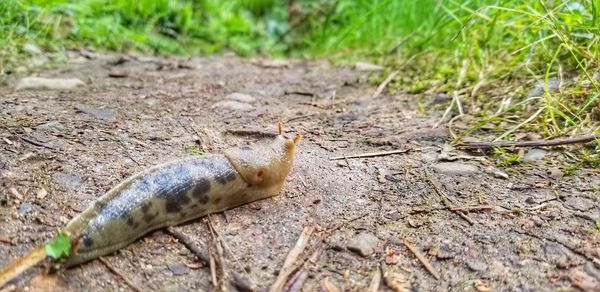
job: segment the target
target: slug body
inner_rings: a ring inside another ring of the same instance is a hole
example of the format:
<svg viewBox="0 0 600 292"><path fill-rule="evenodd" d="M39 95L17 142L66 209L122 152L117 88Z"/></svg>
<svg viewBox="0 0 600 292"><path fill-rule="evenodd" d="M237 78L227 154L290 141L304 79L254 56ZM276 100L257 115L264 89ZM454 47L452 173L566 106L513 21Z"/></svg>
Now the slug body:
<svg viewBox="0 0 600 292"><path fill-rule="evenodd" d="M209 154L177 160L153 167L130 177L109 191L82 213L71 221L63 230L73 238L78 238L74 250L64 261L63 265L67 267L74 266L121 249L151 231L169 226L177 225L203 216L276 195L280 192L293 163L297 143L301 136L290 139L285 138L279 135L269 144L253 148L245 147L228 149L222 154Z"/></svg>

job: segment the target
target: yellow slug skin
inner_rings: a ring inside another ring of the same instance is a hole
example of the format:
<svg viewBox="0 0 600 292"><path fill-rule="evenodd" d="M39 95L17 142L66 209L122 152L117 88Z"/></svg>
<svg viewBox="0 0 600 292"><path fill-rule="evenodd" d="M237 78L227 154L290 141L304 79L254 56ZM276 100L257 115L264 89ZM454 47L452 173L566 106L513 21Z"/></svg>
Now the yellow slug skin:
<svg viewBox="0 0 600 292"><path fill-rule="evenodd" d="M292 166L299 137L288 139L279 134L272 143L251 148L247 147L227 149L224 154L210 154L182 159L159 165L134 175L124 181L99 198L95 203L68 224L64 230L74 238L78 238L75 251L65 259L64 266L70 267L113 252L126 246L153 230L178 224L254 201L277 195L280 191Z"/></svg>

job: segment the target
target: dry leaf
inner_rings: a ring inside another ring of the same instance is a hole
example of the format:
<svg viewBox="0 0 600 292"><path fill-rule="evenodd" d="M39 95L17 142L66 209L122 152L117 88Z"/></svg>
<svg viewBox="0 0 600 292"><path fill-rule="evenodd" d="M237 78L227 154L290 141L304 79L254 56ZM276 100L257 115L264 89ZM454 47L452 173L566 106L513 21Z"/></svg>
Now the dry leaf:
<svg viewBox="0 0 600 292"><path fill-rule="evenodd" d="M396 273L392 273L390 274L385 276L385 282L387 286L391 289L396 292L406 292L410 291L411 284L410 282L404 275Z"/></svg>
<svg viewBox="0 0 600 292"><path fill-rule="evenodd" d="M339 288L329 281L329 278L324 278L321 284L321 291L324 292L340 292L341 290Z"/></svg>

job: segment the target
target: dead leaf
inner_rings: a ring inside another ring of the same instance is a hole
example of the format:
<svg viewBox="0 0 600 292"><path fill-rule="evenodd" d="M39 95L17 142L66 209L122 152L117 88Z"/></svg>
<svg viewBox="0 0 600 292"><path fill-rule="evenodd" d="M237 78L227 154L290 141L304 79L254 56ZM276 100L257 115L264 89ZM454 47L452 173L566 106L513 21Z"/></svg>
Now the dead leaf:
<svg viewBox="0 0 600 292"><path fill-rule="evenodd" d="M324 292L340 292L341 290L334 285L329 279L330 278L324 278L321 284L321 291Z"/></svg>
<svg viewBox="0 0 600 292"><path fill-rule="evenodd" d="M46 190L44 189L46 188L43 188L39 189L36 193L36 198L42 200L40 199L44 199L47 195L48 194Z"/></svg>
<svg viewBox="0 0 600 292"><path fill-rule="evenodd" d="M569 277L573 286L579 288L584 291L600 291L600 282L593 277L589 275L580 268L576 269L570 270Z"/></svg>
<svg viewBox="0 0 600 292"><path fill-rule="evenodd" d="M390 274L385 276L385 282L387 286L391 289L396 292L406 292L410 291L411 284L409 280L403 275L398 273L392 273Z"/></svg>
<svg viewBox="0 0 600 292"><path fill-rule="evenodd" d="M474 285L475 289L480 292L487 292L491 291L490 283L487 281L478 280Z"/></svg>

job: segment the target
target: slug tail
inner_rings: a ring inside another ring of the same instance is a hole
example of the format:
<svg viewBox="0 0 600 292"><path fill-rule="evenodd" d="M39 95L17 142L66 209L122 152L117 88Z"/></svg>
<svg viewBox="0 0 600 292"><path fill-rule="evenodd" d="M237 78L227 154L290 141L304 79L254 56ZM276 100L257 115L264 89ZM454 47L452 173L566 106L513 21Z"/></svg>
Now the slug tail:
<svg viewBox="0 0 600 292"><path fill-rule="evenodd" d="M19 258L11 264L5 268L0 271L0 289L10 281L14 279L28 269L36 265L42 261L47 257L44 247L44 245L41 245L36 248L25 255Z"/></svg>

